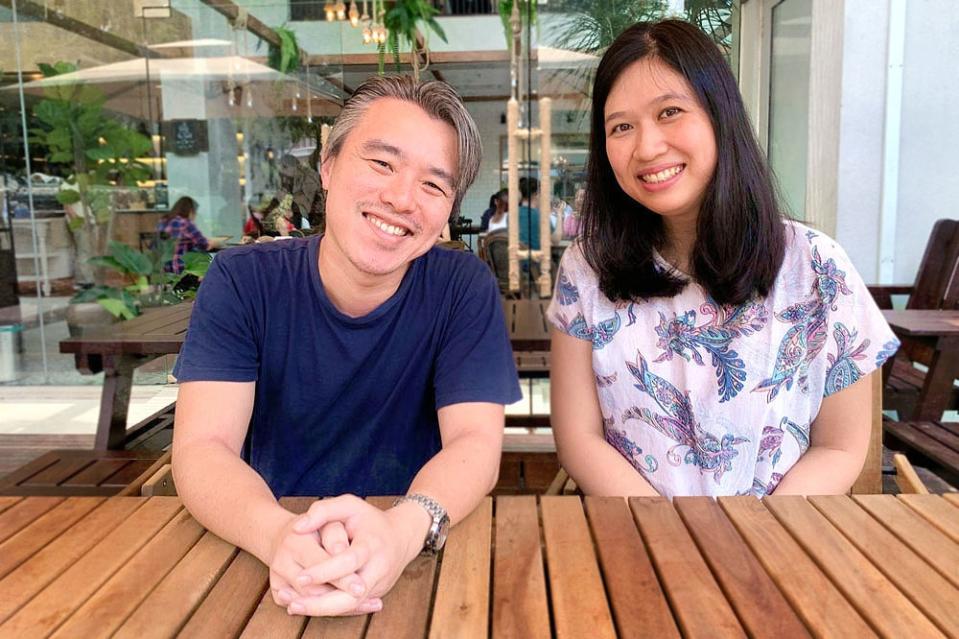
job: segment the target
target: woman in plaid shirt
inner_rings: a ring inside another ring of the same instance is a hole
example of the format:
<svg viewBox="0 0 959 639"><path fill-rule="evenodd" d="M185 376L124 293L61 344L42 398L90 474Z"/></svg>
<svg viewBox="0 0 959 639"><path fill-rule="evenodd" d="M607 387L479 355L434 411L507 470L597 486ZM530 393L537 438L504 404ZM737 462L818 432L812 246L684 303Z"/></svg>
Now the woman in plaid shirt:
<svg viewBox="0 0 959 639"><path fill-rule="evenodd" d="M168 214L161 219L157 226L157 233L162 237L176 240L173 260L166 265L166 270L176 273L180 273L184 267L183 256L187 251L194 250L206 251L212 247L212 243L206 238L193 222L197 209L197 202L189 196L184 196L178 199Z"/></svg>

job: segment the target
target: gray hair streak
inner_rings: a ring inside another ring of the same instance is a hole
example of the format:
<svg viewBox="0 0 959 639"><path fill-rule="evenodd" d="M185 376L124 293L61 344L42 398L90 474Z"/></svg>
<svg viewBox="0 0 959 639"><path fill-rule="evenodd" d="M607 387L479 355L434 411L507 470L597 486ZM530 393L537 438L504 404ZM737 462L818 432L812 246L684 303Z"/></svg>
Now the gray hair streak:
<svg viewBox="0 0 959 639"><path fill-rule="evenodd" d="M359 86L346 102L334 123L322 155L323 161L338 156L347 137L374 101L381 98L394 98L415 104L432 117L448 124L457 132L458 166L456 171L455 196L450 216L458 214L462 198L478 174L482 151L480 136L477 127L458 94L445 82L435 81L419 82L408 76L391 75L387 76L372 76Z"/></svg>

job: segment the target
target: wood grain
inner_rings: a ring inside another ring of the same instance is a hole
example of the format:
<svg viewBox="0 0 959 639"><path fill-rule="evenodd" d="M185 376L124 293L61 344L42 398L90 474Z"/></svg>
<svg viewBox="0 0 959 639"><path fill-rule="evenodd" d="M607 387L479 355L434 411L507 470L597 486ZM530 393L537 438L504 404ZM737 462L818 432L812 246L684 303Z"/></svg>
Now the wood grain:
<svg viewBox="0 0 959 639"><path fill-rule="evenodd" d="M32 556L0 581L0 624L4 621L107 535L135 510L144 504L144 500L130 498L121 500L110 500L95 510Z"/></svg>
<svg viewBox="0 0 959 639"><path fill-rule="evenodd" d="M203 536L149 595L116 632L113 639L159 639L176 635L230 564L237 553L237 548L210 532L206 532Z"/></svg>
<svg viewBox="0 0 959 639"><path fill-rule="evenodd" d="M723 591L735 610L740 621L752 638L809 637L808 632L776 585L715 501L698 498L676 497L673 503Z"/></svg>
<svg viewBox="0 0 959 639"><path fill-rule="evenodd" d="M62 623L89 597L119 569L125 565L134 554L174 517L181 508L179 500L175 498L163 497L150 499L121 523L82 557L54 579L50 584L21 608L0 627L0 637L17 637L21 639L36 637L46 637Z"/></svg>
<svg viewBox="0 0 959 639"><path fill-rule="evenodd" d="M804 549L872 626L883 636L912 636L935 637L942 636L941 632L863 555L804 498L797 496L777 496L765 498L764 504L793 535Z"/></svg>
<svg viewBox="0 0 959 639"><path fill-rule="evenodd" d="M955 542L959 544L959 510L937 495L898 495L899 499L935 526L944 534Z"/></svg>
<svg viewBox="0 0 959 639"><path fill-rule="evenodd" d="M495 504L495 545L493 571L493 604L492 635L494 639L548 639L551 635L545 577L540 540L539 517L535 496L498 497Z"/></svg>
<svg viewBox="0 0 959 639"><path fill-rule="evenodd" d="M286 608L275 603L271 590L267 588L251 618L240 635L241 639L299 639L308 618L301 615L290 615Z"/></svg>
<svg viewBox="0 0 959 639"><path fill-rule="evenodd" d="M751 496L719 498L719 504L762 565L813 635L819 637L876 637L875 633L835 586L805 552L791 535L765 507L762 502Z"/></svg>
<svg viewBox="0 0 959 639"><path fill-rule="evenodd" d="M955 613L955 606L959 599L959 590L949 582L851 499L844 496L828 497L810 497L809 501L835 525L857 549L861 552L927 616L948 636L959 636L959 617Z"/></svg>
<svg viewBox="0 0 959 639"><path fill-rule="evenodd" d="M12 506L0 515L0 542L4 541L62 502L62 498L47 498L29 497Z"/></svg>
<svg viewBox="0 0 959 639"><path fill-rule="evenodd" d="M104 502L104 498L90 497L73 497L64 501L37 519L1 544L0 545L0 578L5 576L95 508Z"/></svg>
<svg viewBox="0 0 959 639"><path fill-rule="evenodd" d="M491 557L492 503L490 498L485 498L469 516L452 529L444 549L429 632L430 639L454 638L459 639L485 639L488 634L490 561Z"/></svg>
<svg viewBox="0 0 959 639"><path fill-rule="evenodd" d="M686 637L745 637L742 627L679 516L668 500L661 498L630 498L629 503L681 630Z"/></svg>
<svg viewBox="0 0 959 639"><path fill-rule="evenodd" d="M75 637L87 637L114 632L205 533L203 527L193 519L186 510L181 510L177 515L67 620L54 634L53 638L68 639Z"/></svg>
<svg viewBox="0 0 959 639"><path fill-rule="evenodd" d="M598 562L593 550L589 529L580 498L573 496L541 497L541 512L555 633L558 639L573 639L587 636L595 639L616 638L612 616L605 595Z"/></svg>
<svg viewBox="0 0 959 639"><path fill-rule="evenodd" d="M619 635L626 637L640 636L651 631L661 638L680 637L679 632L645 546L641 538L626 500L620 497L585 497L585 505L590 527L597 550L609 600Z"/></svg>
<svg viewBox="0 0 959 639"><path fill-rule="evenodd" d="M855 496L856 502L878 520L903 542L923 558L955 586L959 587L959 546L937 528L913 510L906 506L901 500L879 495L880 496Z"/></svg>
<svg viewBox="0 0 959 639"><path fill-rule="evenodd" d="M180 632L177 637L186 638L207 639L232 638L236 637L250 618L268 587L268 568L252 555L244 551L240 551Z"/></svg>

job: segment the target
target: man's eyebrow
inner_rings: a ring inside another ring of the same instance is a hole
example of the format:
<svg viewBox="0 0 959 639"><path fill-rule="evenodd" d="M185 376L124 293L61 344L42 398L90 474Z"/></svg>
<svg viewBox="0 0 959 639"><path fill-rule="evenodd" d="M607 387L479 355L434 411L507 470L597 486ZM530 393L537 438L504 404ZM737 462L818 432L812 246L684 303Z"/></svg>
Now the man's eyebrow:
<svg viewBox="0 0 959 639"><path fill-rule="evenodd" d="M404 155L399 148L384 141L379 139L372 139L365 142L361 145L361 149L365 152L381 151L397 157L401 157Z"/></svg>
<svg viewBox="0 0 959 639"><path fill-rule="evenodd" d="M654 104L669 101L676 101L689 102L691 97L682 94L672 93L667 93L659 96L650 101L650 104ZM604 118L604 123L607 123L612 120L626 114L626 111L618 111L609 114Z"/></svg>

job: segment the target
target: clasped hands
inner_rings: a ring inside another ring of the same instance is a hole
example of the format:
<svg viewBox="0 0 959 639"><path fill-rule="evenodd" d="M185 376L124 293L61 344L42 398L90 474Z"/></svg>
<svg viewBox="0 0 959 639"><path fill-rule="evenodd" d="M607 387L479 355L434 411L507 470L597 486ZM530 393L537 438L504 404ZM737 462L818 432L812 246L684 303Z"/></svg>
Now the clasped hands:
<svg viewBox="0 0 959 639"><path fill-rule="evenodd" d="M330 616L368 614L383 609L382 597L392 587L407 565L420 550L428 525L428 514L414 503L421 513L401 507L383 511L355 496L345 495L315 502L304 515L292 515L274 539L269 563L270 585L274 601L290 613L314 616Z"/></svg>

